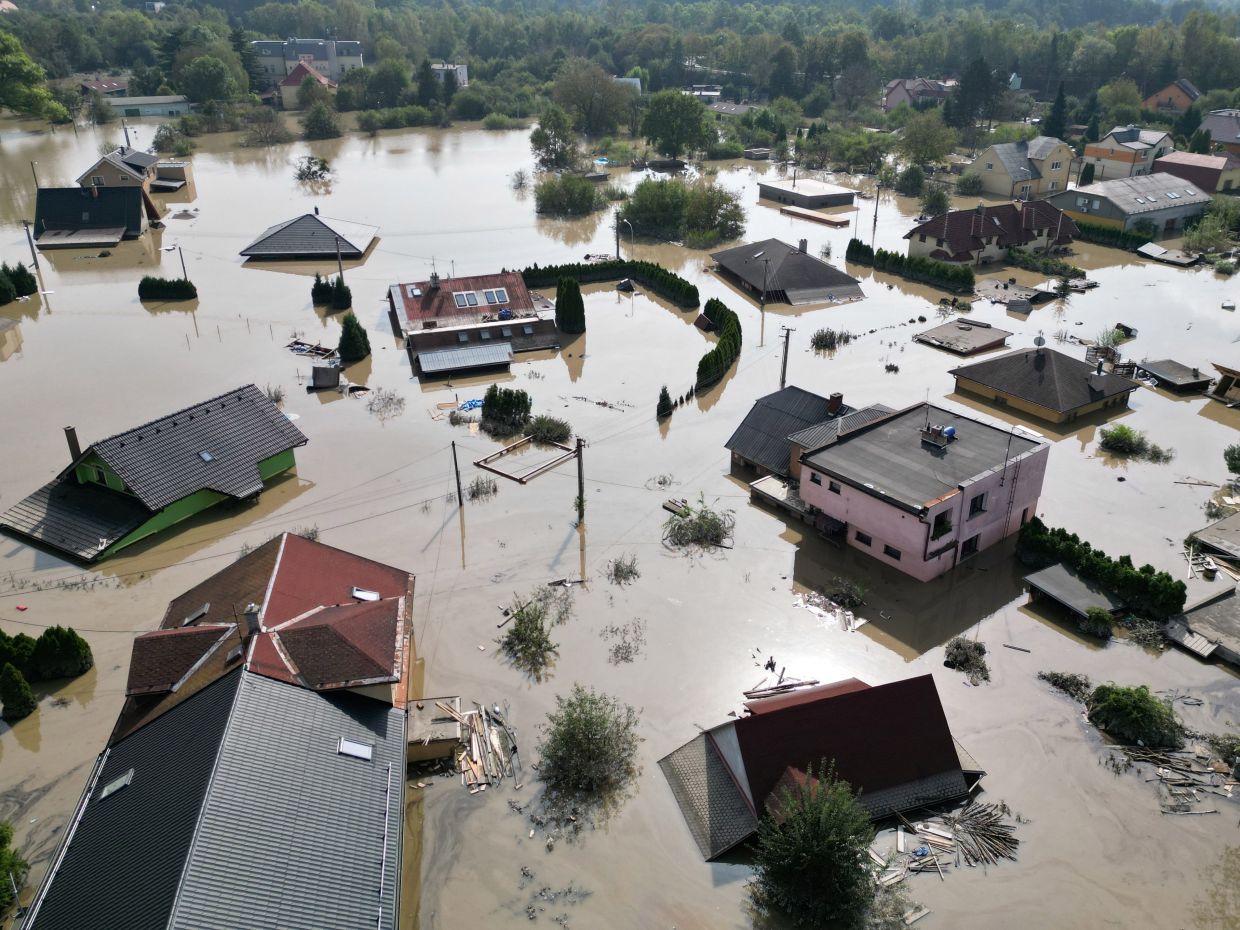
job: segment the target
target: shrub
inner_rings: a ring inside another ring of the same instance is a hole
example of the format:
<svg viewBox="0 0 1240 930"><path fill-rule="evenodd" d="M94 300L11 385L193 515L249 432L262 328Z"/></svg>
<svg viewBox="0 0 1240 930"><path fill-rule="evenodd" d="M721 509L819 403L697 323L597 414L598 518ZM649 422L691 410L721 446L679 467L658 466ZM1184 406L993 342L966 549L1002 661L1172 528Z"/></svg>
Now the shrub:
<svg viewBox="0 0 1240 930"><path fill-rule="evenodd" d="M379 129L392 129L436 125L440 120L433 111L427 108L416 106L398 107L358 112L356 119L358 130L374 135Z"/></svg>
<svg viewBox="0 0 1240 930"><path fill-rule="evenodd" d="M0 271L0 305L4 305L10 303L15 300L18 295L14 284L8 275Z"/></svg>
<svg viewBox="0 0 1240 930"><path fill-rule="evenodd" d="M639 739L635 732L641 715L634 708L600 692L575 684L567 697L556 695L556 709L549 714L539 749L541 757L539 774L553 798L589 803L603 801L621 792L638 773L636 758Z"/></svg>
<svg viewBox="0 0 1240 930"><path fill-rule="evenodd" d="M606 571L607 576L612 583L622 586L635 580L641 576L638 568L635 554L630 554L626 556L619 556L608 563Z"/></svg>
<svg viewBox="0 0 1240 930"><path fill-rule="evenodd" d="M331 288L331 307L333 311L345 310L351 308L351 290L345 283L342 275L338 275L332 283ZM367 355L369 351L369 346L367 342Z"/></svg>
<svg viewBox="0 0 1240 930"><path fill-rule="evenodd" d="M1134 251L1149 241L1151 237L1139 233L1101 225L1078 221L1076 224L1078 229L1077 239L1083 241L1115 247L1130 251Z"/></svg>
<svg viewBox="0 0 1240 930"><path fill-rule="evenodd" d="M711 144L703 151L703 160L728 160L742 158L744 154L744 145L740 141L730 140L728 141L718 141Z"/></svg>
<svg viewBox="0 0 1240 930"><path fill-rule="evenodd" d="M971 684L977 685L990 679L988 667L985 657L987 651L984 644L958 635L946 645L944 664L966 674Z"/></svg>
<svg viewBox="0 0 1240 930"><path fill-rule="evenodd" d="M192 282L185 279L169 279L151 276L144 276L139 283L138 297L143 300L188 300L197 298L198 294L196 287Z"/></svg>
<svg viewBox="0 0 1240 930"><path fill-rule="evenodd" d="M918 165L911 165L899 174L895 186L898 193L908 196L920 196L925 184L925 173Z"/></svg>
<svg viewBox="0 0 1240 930"><path fill-rule="evenodd" d="M566 444L572 437L572 427L567 421L547 415L539 415L531 420L525 431L537 442Z"/></svg>
<svg viewBox="0 0 1240 930"><path fill-rule="evenodd" d="M699 296L696 286L670 271L652 262L631 260L612 260L604 262L567 264L542 267L534 265L523 270L522 277L527 286L535 288L556 285L562 277L571 277L581 283L615 280L627 277L680 306L689 308L699 306Z"/></svg>
<svg viewBox="0 0 1240 930"><path fill-rule="evenodd" d="M719 335L718 341L714 347L702 356L699 362L696 375L695 388L699 389L713 384L723 377L740 353L742 340L742 330L738 316L719 300L712 298L705 305L703 312Z"/></svg>
<svg viewBox="0 0 1240 930"><path fill-rule="evenodd" d="M1214 263L1214 271L1224 276L1229 277L1236 273L1236 266L1235 262L1228 260L1222 260Z"/></svg>
<svg viewBox="0 0 1240 930"><path fill-rule="evenodd" d="M980 195L983 191L983 180L979 174L975 172L965 172L958 177L956 184L956 192L960 195L969 196Z"/></svg>
<svg viewBox="0 0 1240 930"><path fill-rule="evenodd" d="M957 292L971 292L975 286L975 275L971 266L946 263L920 256L908 257L901 253L882 249L875 250L855 238L850 240L846 253L846 261L872 266L877 270L899 275L913 281L923 282Z"/></svg>
<svg viewBox="0 0 1240 930"><path fill-rule="evenodd" d="M1010 247L1007 253L1007 259L1009 263L1025 269L1039 272L1053 277L1073 279L1083 278L1087 275L1085 271L1063 260L1046 255L1037 254L1018 247Z"/></svg>
<svg viewBox="0 0 1240 930"><path fill-rule="evenodd" d="M5 911L14 901L13 886L22 887L28 868L28 864L16 849L12 848L13 830L11 823L5 821L0 823L0 879L0 912Z"/></svg>
<svg viewBox="0 0 1240 930"><path fill-rule="evenodd" d="M1183 730L1170 705L1153 695L1146 686L1124 687L1109 683L1095 687L1087 702L1088 716L1094 724L1111 735L1128 743L1135 743L1154 748L1179 748L1183 740Z"/></svg>
<svg viewBox="0 0 1240 930"><path fill-rule="evenodd" d="M489 387L484 396L481 417L481 424L483 429L495 436L510 436L522 431L529 422L532 402L527 392L521 389L503 388L493 384Z"/></svg>
<svg viewBox="0 0 1240 930"><path fill-rule="evenodd" d="M332 170L328 161L315 156L307 155L299 158L295 165L295 179L301 182L319 182L329 180L332 174Z"/></svg>
<svg viewBox="0 0 1240 930"><path fill-rule="evenodd" d="M512 619L504 634L499 641L499 645L514 667L539 680L556 653L558 646L550 636L550 623L546 606L535 597L522 604L514 603L511 609Z"/></svg>
<svg viewBox="0 0 1240 930"><path fill-rule="evenodd" d="M673 514L664 525L664 539L667 544L676 547L708 547L721 546L732 537L735 525L734 513L730 510L715 511L705 504L704 496L700 496L697 507L689 506L683 513Z"/></svg>
<svg viewBox="0 0 1240 930"><path fill-rule="evenodd" d="M856 238L851 238L846 249L845 261L866 265L873 265L875 254L873 248L860 240Z"/></svg>
<svg viewBox="0 0 1240 930"><path fill-rule="evenodd" d="M1240 443L1227 445L1223 452L1224 461L1228 471L1234 474L1240 474Z"/></svg>
<svg viewBox="0 0 1240 930"><path fill-rule="evenodd" d="M0 630L0 667L6 664L12 664L20 671L25 671L29 669L31 656L37 641L33 638L23 633L19 633L11 637Z"/></svg>
<svg viewBox="0 0 1240 930"><path fill-rule="evenodd" d="M666 385L661 388L656 409L656 418L661 419L671 416L673 410L673 403Z"/></svg>
<svg viewBox="0 0 1240 930"><path fill-rule="evenodd" d="M43 680L76 677L84 673L93 666L94 660L89 644L71 628L55 626L45 629L36 642L28 664L31 680Z"/></svg>
<svg viewBox="0 0 1240 930"><path fill-rule="evenodd" d="M317 306L328 305L331 301L333 287L331 282L322 278L319 273L316 272L311 291L312 303Z"/></svg>
<svg viewBox="0 0 1240 930"><path fill-rule="evenodd" d="M483 119L482 124L484 129L495 131L522 128L524 124L522 120L504 115L504 114L496 112L490 112Z"/></svg>
<svg viewBox="0 0 1240 930"><path fill-rule="evenodd" d="M342 361L346 363L356 362L368 356L371 351L367 333L351 310L344 317L342 321L342 332L338 347L338 353Z"/></svg>
<svg viewBox="0 0 1240 930"><path fill-rule="evenodd" d="M601 208L606 201L592 182L575 175L559 175L549 174L539 178L534 190L536 213L555 216L579 216L588 214Z"/></svg>
<svg viewBox="0 0 1240 930"><path fill-rule="evenodd" d="M0 265L0 276L6 276L11 282L17 297L34 295L38 289L37 279L22 263L18 262L12 268L6 264Z"/></svg>
<svg viewBox="0 0 1240 930"><path fill-rule="evenodd" d="M308 140L316 140L336 138L342 134L334 112L324 102L320 101L313 104L302 119L303 133L304 138Z"/></svg>
<svg viewBox="0 0 1240 930"><path fill-rule="evenodd" d="M567 276L558 282L555 304L555 320L557 328L566 334L577 334L586 332L586 321L584 303L578 281Z"/></svg>
<svg viewBox="0 0 1240 930"><path fill-rule="evenodd" d="M1038 679L1046 682L1056 689L1082 703L1088 700L1092 686L1090 679L1086 676L1078 674L1049 671L1038 672Z"/></svg>
<svg viewBox="0 0 1240 930"><path fill-rule="evenodd" d="M775 811L764 815L759 828L753 880L749 890L755 904L762 911L780 913L797 926L858 927L872 902L874 885L866 851L875 834L867 811L857 800L848 784L836 776L834 764L823 761L816 768L811 763L801 783L783 783L772 799Z"/></svg>
<svg viewBox="0 0 1240 930"><path fill-rule="evenodd" d="M1113 617L1107 610L1096 607L1088 608L1084 617L1078 616L1078 626L1083 633L1105 639L1109 639L1112 634Z"/></svg>
<svg viewBox="0 0 1240 930"><path fill-rule="evenodd" d="M924 213L935 216L945 213L951 208L950 199L946 191L939 187L925 189L921 196L921 208Z"/></svg>
<svg viewBox="0 0 1240 930"><path fill-rule="evenodd" d="M745 215L737 197L726 189L710 183L690 183L677 179L640 181L619 213L620 219L631 224L636 233L673 241L682 240L691 247L707 247L720 241L737 238L745 231Z"/></svg>
<svg viewBox="0 0 1240 930"><path fill-rule="evenodd" d="M811 338L811 346L816 351L834 351L839 347L849 344L854 336L846 330L836 331L830 328L824 328L816 331Z"/></svg>
<svg viewBox="0 0 1240 930"><path fill-rule="evenodd" d="M1141 458L1157 463L1169 462L1174 456L1174 450L1165 449L1155 444L1150 443L1144 434L1123 424L1117 424L1110 427L1105 427L1100 430L1100 447L1109 452L1126 457Z"/></svg>
<svg viewBox="0 0 1240 930"><path fill-rule="evenodd" d="M0 703L3 707L0 717L6 721L17 721L29 716L37 707L37 701L27 681L20 671L12 663L6 663L0 671Z"/></svg>

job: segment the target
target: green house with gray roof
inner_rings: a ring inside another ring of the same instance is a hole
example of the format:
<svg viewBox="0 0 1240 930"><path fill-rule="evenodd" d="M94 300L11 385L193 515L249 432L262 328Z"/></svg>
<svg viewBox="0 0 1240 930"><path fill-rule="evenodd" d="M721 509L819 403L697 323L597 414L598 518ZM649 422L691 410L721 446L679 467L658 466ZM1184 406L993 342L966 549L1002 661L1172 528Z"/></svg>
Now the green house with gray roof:
<svg viewBox="0 0 1240 930"><path fill-rule="evenodd" d="M224 501L256 499L268 482L295 467L294 449L309 441L261 390L251 383L95 443L82 451L74 427L65 428L72 462L57 477L0 515L0 529L82 562L92 563L164 530Z"/></svg>

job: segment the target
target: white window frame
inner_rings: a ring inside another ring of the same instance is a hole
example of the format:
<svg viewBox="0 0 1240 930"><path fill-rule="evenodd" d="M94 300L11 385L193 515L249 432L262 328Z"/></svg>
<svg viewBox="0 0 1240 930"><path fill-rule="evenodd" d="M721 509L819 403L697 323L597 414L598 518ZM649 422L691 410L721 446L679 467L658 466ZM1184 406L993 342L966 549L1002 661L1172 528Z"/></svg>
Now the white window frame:
<svg viewBox="0 0 1240 930"><path fill-rule="evenodd" d="M462 292L457 292L453 294L455 306L459 309L466 309L467 305L466 300L466 295Z"/></svg>

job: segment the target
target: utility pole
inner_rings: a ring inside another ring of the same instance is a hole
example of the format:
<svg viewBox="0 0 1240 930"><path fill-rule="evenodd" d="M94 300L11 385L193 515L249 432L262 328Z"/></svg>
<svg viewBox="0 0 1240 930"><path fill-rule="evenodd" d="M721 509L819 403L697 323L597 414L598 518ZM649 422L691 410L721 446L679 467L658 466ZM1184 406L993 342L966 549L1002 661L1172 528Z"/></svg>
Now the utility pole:
<svg viewBox="0 0 1240 930"><path fill-rule="evenodd" d="M457 491L458 507L463 507L463 496L455 440L451 443L451 447Z"/></svg>
<svg viewBox="0 0 1240 930"><path fill-rule="evenodd" d="M180 259L183 275L183 280L188 280L188 278L182 250L181 246L178 243L177 249Z"/></svg>
<svg viewBox="0 0 1240 930"><path fill-rule="evenodd" d="M617 210L614 216L615 251L617 260L621 259L620 250L620 227L619 212Z"/></svg>
<svg viewBox="0 0 1240 930"><path fill-rule="evenodd" d="M578 435L576 446L576 454L578 474L578 486L577 509L579 523L583 522L585 505L584 492L583 447L583 439Z"/></svg>
<svg viewBox="0 0 1240 930"><path fill-rule="evenodd" d="M39 180L36 169L37 163L36 161L31 161L31 167L36 187L36 191L40 185Z"/></svg>
<svg viewBox="0 0 1240 930"><path fill-rule="evenodd" d="M35 270L39 269L39 260L32 236L31 235L29 221L23 219L23 224L30 249Z"/></svg>
<svg viewBox="0 0 1240 930"><path fill-rule="evenodd" d="M343 281L343 270L340 247L340 240L337 235L335 238L335 243L338 266L338 274Z"/></svg>
<svg viewBox="0 0 1240 930"><path fill-rule="evenodd" d="M784 389L786 382L786 377L788 358L790 335L796 329L785 326L781 326L784 336L784 344L780 380L780 390Z"/></svg>

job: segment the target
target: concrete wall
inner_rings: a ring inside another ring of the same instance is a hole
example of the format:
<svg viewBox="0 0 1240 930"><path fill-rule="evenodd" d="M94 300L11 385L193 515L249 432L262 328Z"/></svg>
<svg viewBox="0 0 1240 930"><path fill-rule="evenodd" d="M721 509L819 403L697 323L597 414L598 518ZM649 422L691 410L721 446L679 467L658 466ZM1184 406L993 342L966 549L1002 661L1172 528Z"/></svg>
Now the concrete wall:
<svg viewBox="0 0 1240 930"><path fill-rule="evenodd" d="M1019 530L1022 522L1035 514L1044 479L1049 446L1045 444L1008 463L1006 474L1001 466L974 478L939 500L923 515L915 515L867 491L824 473L818 473L819 484L812 479L815 472L809 465L801 464L800 499L846 525L847 544L919 580L928 581L952 569L955 565ZM952 527L932 540L933 526L941 513ZM985 508L970 517L971 502L981 494ZM962 550L963 544L976 539L974 552L966 556ZM888 545L898 552L898 557L885 549ZM868 543L858 537L858 532L870 538Z"/></svg>
<svg viewBox="0 0 1240 930"><path fill-rule="evenodd" d="M1048 422L1058 424L1069 422L1079 417L1108 409L1120 409L1128 407L1129 393L1101 400L1064 412L1055 411L1003 392L961 376L956 377L956 389L984 398L1000 406L1007 407Z"/></svg>

